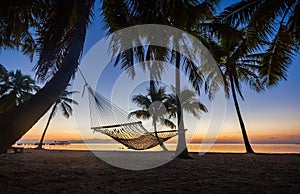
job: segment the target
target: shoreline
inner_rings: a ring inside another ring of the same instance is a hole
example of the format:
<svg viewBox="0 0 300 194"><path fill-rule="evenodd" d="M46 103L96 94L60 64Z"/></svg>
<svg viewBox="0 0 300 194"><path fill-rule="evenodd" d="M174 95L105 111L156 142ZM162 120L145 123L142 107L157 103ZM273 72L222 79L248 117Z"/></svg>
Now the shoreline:
<svg viewBox="0 0 300 194"><path fill-rule="evenodd" d="M46 149L55 150L82 150L105 151L124 151L128 152L129 151L133 151L120 144L112 143L114 144L100 144L96 143L86 144L81 144L77 144L61 145L48 145L42 146ZM188 150L191 152L204 153L202 152L209 153L245 153L246 151L243 144L188 144ZM300 145L296 144L252 144L253 149L256 153L267 154L300 154ZM176 151L176 144L165 144L168 150L172 151ZM14 145L14 147L34 148L37 146L29 145ZM145 151L161 151L160 147L156 147Z"/></svg>
<svg viewBox="0 0 300 194"><path fill-rule="evenodd" d="M63 149L44 149L44 148L40 150L33 148L24 148L24 152L26 153L30 153L30 151L34 151L32 152L39 151L43 151L56 152L54 151L63 152L105 152L109 152L116 153L114 152L131 153L154 153L161 152L163 153L165 151L152 151L134 150L121 150L123 149L117 150L81 150ZM256 152L253 154L254 153L238 152L197 152L191 151L193 152L189 152L189 154L196 155L201 155L214 154L218 155L227 154L231 154L236 155L234 154L240 155L244 154L255 155L299 155L300 157L300 153L266 153ZM167 151L170 153L175 153L175 151ZM5 153L8 154L16 154L14 153Z"/></svg>

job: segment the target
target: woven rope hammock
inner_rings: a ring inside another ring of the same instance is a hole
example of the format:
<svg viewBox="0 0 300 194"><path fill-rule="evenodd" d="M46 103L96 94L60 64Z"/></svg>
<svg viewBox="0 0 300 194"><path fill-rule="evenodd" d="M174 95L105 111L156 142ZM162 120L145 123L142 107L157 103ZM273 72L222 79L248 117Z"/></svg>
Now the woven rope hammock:
<svg viewBox="0 0 300 194"><path fill-rule="evenodd" d="M122 144L131 149L139 150L143 150L151 148L161 144L165 141L177 135L178 131L176 130L160 131L156 132L149 132L143 127L142 122L132 117L128 118L128 114L123 110L111 102L99 93L95 92L87 85L89 92L89 101L92 130L105 134Z"/></svg>
<svg viewBox="0 0 300 194"><path fill-rule="evenodd" d="M120 143L131 149L138 150L143 150L152 148L158 145L163 146L163 142L177 135L179 131L173 130L153 132L149 132L143 127L142 122L132 117L129 118L127 113L119 107L110 101L102 95L96 92L94 92L88 84L80 71L80 72L86 83L85 87L88 89L89 97L89 103L91 122L91 129L95 132L99 132L109 136L110 137Z"/></svg>

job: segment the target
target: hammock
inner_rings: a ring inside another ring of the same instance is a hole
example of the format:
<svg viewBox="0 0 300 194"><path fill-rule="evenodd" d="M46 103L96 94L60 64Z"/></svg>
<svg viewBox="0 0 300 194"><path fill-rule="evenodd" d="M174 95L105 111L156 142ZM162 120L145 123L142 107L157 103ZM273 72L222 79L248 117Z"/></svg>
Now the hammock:
<svg viewBox="0 0 300 194"><path fill-rule="evenodd" d="M132 117L129 118L127 113L119 107L110 101L102 95L98 93L93 91L90 86L86 82L86 86L89 92L89 103L91 122L91 129L95 132L99 132L109 136L110 137L120 143L131 149L138 150L142 150L149 149L158 145L163 146L163 142L177 135L179 131L175 130L162 131L154 132L149 132L143 127L142 122Z"/></svg>

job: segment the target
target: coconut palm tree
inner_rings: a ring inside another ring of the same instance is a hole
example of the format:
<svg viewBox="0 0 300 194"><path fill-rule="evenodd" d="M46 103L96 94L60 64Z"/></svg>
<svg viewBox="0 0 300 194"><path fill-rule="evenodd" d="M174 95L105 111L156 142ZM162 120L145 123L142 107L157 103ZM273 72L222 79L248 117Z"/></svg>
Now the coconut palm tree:
<svg viewBox="0 0 300 194"><path fill-rule="evenodd" d="M66 0L56 1L0 1L0 16L1 20L0 33L0 48L19 48L23 53L32 57L36 52L40 59L35 69L39 79L48 81L39 92L24 103L0 114L0 153L5 152L8 147L16 141L30 129L47 111L59 97L68 84L76 69L82 52L87 28L93 13L94 0L80 1L70 1ZM264 68L260 68L260 74L267 75L266 80L270 85L276 85L279 80L287 78L285 73L291 58L299 43L299 1L291 0L275 1L267 0L259 1L243 1L231 9L227 9L222 21L226 23L231 21L237 25L248 24L249 28L247 36L247 43L242 47L251 50L256 43L267 38L270 33L274 32L273 25L281 18L280 26L274 36L269 46L268 52L264 58ZM217 2L217 0L205 1L208 9L200 9L196 0L178 1L179 3L188 2L191 6L175 6L174 1L139 1L135 0L127 1L118 0L114 1L105 0L102 8L105 16L113 16L109 23L105 22L109 27L111 31L138 24L139 18L148 17L147 19L156 18L158 24L165 24L185 30L189 29L180 28L181 24L193 23L210 10L210 2ZM190 29L194 29L194 32L198 32L197 26L190 25ZM133 19L127 16L131 13L137 13ZM138 4L140 9L144 12L135 12ZM196 19L183 14L196 15ZM148 2L148 6L143 6L143 2ZM131 5L130 9L126 9L126 5ZM175 22L173 16L180 19ZM31 35L35 33L36 41ZM195 8L187 12L189 7ZM151 11L157 13L151 15ZM156 5L155 9L151 8Z"/></svg>
<svg viewBox="0 0 300 194"><path fill-rule="evenodd" d="M259 74L264 77L265 81L268 86L276 86L279 81L287 79L286 78L287 69L291 63L294 56L298 54L300 47L300 1L296 0L282 0L278 1L266 0L261 0L257 1L240 1L228 7L220 14L219 19L220 22L232 26L238 26L246 28L247 32L244 37L246 41L244 48L250 51L262 45L266 52L262 59L262 65L259 70Z"/></svg>
<svg viewBox="0 0 300 194"><path fill-rule="evenodd" d="M72 91L70 92L66 90L64 90L61 94L59 99L55 102L53 106L50 114L46 125L41 138L38 147L37 145L37 149L42 149L45 136L51 120L55 115L56 112L59 107L63 115L67 118L69 118L72 114L73 113L72 104L78 105L78 103L74 100L71 98L69 98L69 96L75 93L79 93L76 91Z"/></svg>
<svg viewBox="0 0 300 194"><path fill-rule="evenodd" d="M299 50L299 26L300 2L291 0L274 1L268 0L263 0L259 1L244 1L238 2L228 7L218 16L214 22L202 26L201 30L208 32L202 41L212 53L215 59L219 64L224 76L225 88L227 94L231 93L233 99L240 125L247 153L254 153L249 141L239 105L238 100L238 95L243 99L241 88L242 83L248 85L257 92L264 90L264 87L269 87L277 85L279 81L286 78L286 72L289 65L291 64L292 58Z"/></svg>
<svg viewBox="0 0 300 194"><path fill-rule="evenodd" d="M35 68L37 77L41 80L47 80L47 82L41 90L24 103L0 114L0 153L4 153L10 146L24 135L48 110L59 98L61 92L65 89L76 70L83 48L86 32L92 13L94 0L82 1L71 1L64 0L60 1L34 1L30 2L8 1L0 1L1 34L0 45L1 48L21 48L24 54L32 55L32 52L38 53L39 59ZM36 41L32 38L32 34L36 34Z"/></svg>
<svg viewBox="0 0 300 194"><path fill-rule="evenodd" d="M169 103L168 107L169 107L168 111L171 117L175 118L178 117L178 107L177 109L178 103L178 99L180 95L180 104L182 112L184 111L191 114L198 119L200 119L202 111L203 112L208 112L206 106L201 103L197 97L196 93L191 90L187 88L185 88L181 90L179 96L177 91L177 90L174 86L173 88L172 86L173 94L168 95L168 100L167 102ZM182 124L182 128L184 125L184 121L182 118L181 122ZM185 156L182 158L189 158L189 156ZM179 136L181 132L183 131L179 131ZM186 131L186 129L183 130ZM180 145L183 146L185 145Z"/></svg>
<svg viewBox="0 0 300 194"><path fill-rule="evenodd" d="M11 71L12 72L7 72L3 66L1 70L3 74L2 74L0 79L1 89L2 90L0 96L0 112L4 112L27 101L33 94L39 90L39 88L31 77L27 75L23 75L20 70L16 70L15 72Z"/></svg>
<svg viewBox="0 0 300 194"><path fill-rule="evenodd" d="M262 66L263 57L265 56L265 52L257 52L254 47L250 50L244 46L248 43L245 37L247 32L245 29L237 29L226 24L212 23L205 26L204 32L208 29L207 39L202 41L211 52L218 64L223 76L225 93L226 93L227 97L232 96L234 103L240 126L246 150L247 153L254 153L249 140L238 101L238 94L243 101L244 99L242 92L242 85L246 85L257 92L260 92L264 90L266 84L263 76L260 75L259 71ZM222 25L223 29L214 34L211 30L216 29L214 25ZM207 89L209 94L211 92L208 85ZM209 75L207 78L209 83Z"/></svg>
<svg viewBox="0 0 300 194"><path fill-rule="evenodd" d="M160 140L157 133L157 124L160 123L172 129L176 128L176 126L173 122L168 119L164 118L168 114L167 110L169 109L167 100L168 100L165 89L164 87L159 87L155 84L152 88L148 88L147 90L147 94L145 95L139 94L141 95L136 95L132 97L132 102L142 109L134 111L129 114L129 117L134 116L138 118L139 119L148 119L152 118L152 124L154 128L154 133L158 141L160 141ZM160 146L165 150L167 150L168 149L164 146L163 142L160 142Z"/></svg>
<svg viewBox="0 0 300 194"><path fill-rule="evenodd" d="M181 106L183 110L197 118L200 119L202 112L208 112L208 111L205 105L200 102L195 92L187 88L183 88L180 93L181 99ZM169 94L167 98L168 98L168 101L166 101L170 104L166 107L170 108L168 110L170 117L176 117L177 112L177 108L176 99L177 101L176 89L173 85L172 88L173 94Z"/></svg>
<svg viewBox="0 0 300 194"><path fill-rule="evenodd" d="M223 64L221 61L221 66L225 82L229 89L231 93L240 125L241 129L246 150L247 153L254 153L254 150L252 148L247 134L245 125L243 120L241 111L239 106L237 94L244 100L242 93L241 82L249 86L257 92L260 92L264 90L264 83L260 76L258 72L259 68L254 65L261 62L259 58L261 54L257 54L253 55L249 54L250 55L243 55L239 58L235 60L230 57L223 59ZM223 39L222 41L222 48L227 52L227 56L230 56L230 53L236 45L225 44ZM253 59L253 57L257 59Z"/></svg>
<svg viewBox="0 0 300 194"><path fill-rule="evenodd" d="M196 0L180 1L182 0L166 1L157 0L155 1L138 1L132 0L130 1L118 0L116 1L104 1L103 7L104 19L106 25L109 33L111 33L129 26L144 24L161 24L175 27L190 33L198 33L194 28L200 22L212 18L214 7L219 1L205 0L200 3ZM152 59L165 61L173 63L177 70L175 74L176 80L176 86L178 95L180 95L180 70L184 69L185 74L186 73L195 89L199 94L202 81L202 77L198 73L198 69L197 64L192 63L191 61L180 55L180 52L176 52L165 48L159 48L158 52L155 52ZM117 57L116 64L121 64L122 68L128 69L133 66L135 61L150 60L146 57L149 50L158 49L158 47L150 46L146 49L142 49L145 47L140 47L127 50L122 53ZM180 104L180 96L178 96L177 103L177 123L179 132L179 139L176 154L181 158L189 158L185 138L185 133L183 121L183 113ZM138 41L147 39L147 44L151 45L151 37L136 37L136 39L132 40L133 44ZM180 37L178 40L172 40L174 41L169 43L177 48ZM123 41L118 41L117 48L113 49L117 52L123 47L119 43ZM134 76L134 72L130 74ZM185 39L182 36L181 39Z"/></svg>
<svg viewBox="0 0 300 194"><path fill-rule="evenodd" d="M87 28L93 13L94 0L82 1L70 1L66 0L58 1L39 1L35 0L31 2L5 1L0 2L1 33L0 48L11 48L16 49L21 48L21 51L32 58L35 52L39 57L38 63L35 67L37 78L42 81L47 81L43 88L37 94L21 105L11 110L0 115L0 153L5 152L8 147L16 141L30 129L47 111L59 97L62 90L64 90L75 72L80 58L84 43ZM103 10L109 10L106 15L120 13L115 19L121 21L121 27L138 24L137 22L126 17L126 10L123 1L104 1ZM145 8L142 3L147 1L133 1L124 2L133 6L130 9L134 10L135 5L140 5L139 9L145 10L138 18L144 17L144 13L157 9L150 9L154 6L164 5L159 12L164 13L170 9L169 2L162 2L153 3L149 0ZM165 24L174 22L164 17ZM160 16L156 15L158 23L162 21ZM110 26L114 31L118 25ZM107 2L115 2L106 6ZM198 2L195 0L191 0L188 2ZM147 14L149 20L151 15ZM32 38L34 33L36 38Z"/></svg>

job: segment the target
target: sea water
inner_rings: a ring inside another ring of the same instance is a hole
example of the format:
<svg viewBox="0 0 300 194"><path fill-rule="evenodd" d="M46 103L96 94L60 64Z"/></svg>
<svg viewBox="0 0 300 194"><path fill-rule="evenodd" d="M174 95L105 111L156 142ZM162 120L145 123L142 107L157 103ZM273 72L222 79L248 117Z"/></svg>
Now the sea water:
<svg viewBox="0 0 300 194"><path fill-rule="evenodd" d="M88 144L80 143L72 143L67 145L49 145L47 144L43 147L47 149L60 150L89 150L110 151L133 151L120 144L116 143L86 143ZM188 150L191 152L197 152L204 153L208 152L217 153L245 153L245 148L243 144L225 144L221 143L209 144L197 144L191 143L193 144L188 144ZM256 153L300 153L300 144L252 144L252 147ZM176 150L176 144L168 143L167 142L166 146L168 150L172 151ZM30 144L25 144L23 145L18 145L27 148L33 148L37 146ZM150 151L161 151L162 149L158 146L154 148L148 150Z"/></svg>

